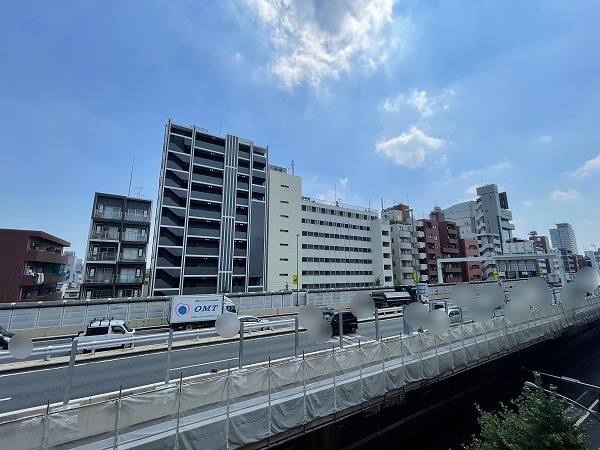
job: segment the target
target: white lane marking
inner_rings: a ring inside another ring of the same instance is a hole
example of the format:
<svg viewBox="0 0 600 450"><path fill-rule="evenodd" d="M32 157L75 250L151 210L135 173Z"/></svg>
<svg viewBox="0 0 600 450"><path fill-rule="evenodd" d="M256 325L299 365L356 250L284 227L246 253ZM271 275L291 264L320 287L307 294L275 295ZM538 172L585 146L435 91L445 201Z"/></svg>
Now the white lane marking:
<svg viewBox="0 0 600 450"><path fill-rule="evenodd" d="M11 400L13 398L11 397L5 397L7 398L2 398L1 397L0 402L5 401Z"/></svg>
<svg viewBox="0 0 600 450"><path fill-rule="evenodd" d="M576 426L578 426L586 420L590 414L591 413L587 412L576 422ZM595 400L589 408L589 409L593 409L599 402L598 398L597 400Z"/></svg>
<svg viewBox="0 0 600 450"><path fill-rule="evenodd" d="M228 358L230 359L226 359L215 361L209 362L196 364L171 368L171 370L177 370L182 369L193 368L206 365L215 364L231 361L237 360L239 358Z"/></svg>
<svg viewBox="0 0 600 450"><path fill-rule="evenodd" d="M588 392L587 390L583 392L576 400L576 402L579 402Z"/></svg>

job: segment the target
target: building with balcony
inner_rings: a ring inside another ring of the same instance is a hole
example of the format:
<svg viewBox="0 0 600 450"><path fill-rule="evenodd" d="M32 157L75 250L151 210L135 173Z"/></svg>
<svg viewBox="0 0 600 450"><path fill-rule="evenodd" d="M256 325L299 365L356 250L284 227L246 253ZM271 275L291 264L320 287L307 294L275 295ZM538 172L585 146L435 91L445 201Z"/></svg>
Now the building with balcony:
<svg viewBox="0 0 600 450"><path fill-rule="evenodd" d="M139 297L143 295L148 243L150 231L151 200L96 192L94 199L87 248L85 270L81 286L81 298Z"/></svg>
<svg viewBox="0 0 600 450"><path fill-rule="evenodd" d="M398 204L383 210L382 217L389 222L390 232L390 241L392 249L392 264L394 285L411 285L418 281L429 282L428 269L426 262L426 245L423 239L426 234L422 231L423 225L422 221L414 219L413 211L408 205Z"/></svg>
<svg viewBox="0 0 600 450"><path fill-rule="evenodd" d="M511 222L512 214L509 208L506 192L499 192L495 184L481 186L476 189L478 199L452 205L448 208L443 209L446 219L456 223L460 235L468 237L477 236L480 257L495 257L501 255L504 251L504 244L512 241L515 227ZM498 265L495 260L483 260L483 280L492 279L496 272L501 276Z"/></svg>
<svg viewBox="0 0 600 450"><path fill-rule="evenodd" d="M152 296L165 295L264 291L266 287L267 205L267 183L268 149L233 135L220 136L211 134L206 130L195 126L178 125L168 120L165 133L154 232L150 292Z"/></svg>
<svg viewBox="0 0 600 450"><path fill-rule="evenodd" d="M478 282L482 281L482 262L478 259L479 255L478 241L475 237L465 238L459 237L459 254L460 258L473 257L474 261L461 262L462 270L462 277L464 282Z"/></svg>
<svg viewBox="0 0 600 450"><path fill-rule="evenodd" d="M553 248L564 249L568 250L574 255L579 254L576 240L575 233L570 223L557 223L555 228L549 230L551 242Z"/></svg>
<svg viewBox="0 0 600 450"><path fill-rule="evenodd" d="M57 300L61 299L61 293L57 288L57 284L65 281L68 258L63 249L70 247L69 242L42 231L6 229L0 229L0 283L0 302L9 303L20 301L34 301Z"/></svg>

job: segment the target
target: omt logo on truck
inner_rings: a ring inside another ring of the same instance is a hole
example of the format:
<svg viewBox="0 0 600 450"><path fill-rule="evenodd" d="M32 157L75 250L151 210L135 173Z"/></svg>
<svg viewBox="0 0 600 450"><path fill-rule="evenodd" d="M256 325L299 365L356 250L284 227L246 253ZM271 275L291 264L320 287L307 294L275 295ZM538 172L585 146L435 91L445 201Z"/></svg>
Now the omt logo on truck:
<svg viewBox="0 0 600 450"><path fill-rule="evenodd" d="M190 308L189 304L179 303L178 305L177 303L175 310L177 315L181 317L182 316L186 315L190 310Z"/></svg>

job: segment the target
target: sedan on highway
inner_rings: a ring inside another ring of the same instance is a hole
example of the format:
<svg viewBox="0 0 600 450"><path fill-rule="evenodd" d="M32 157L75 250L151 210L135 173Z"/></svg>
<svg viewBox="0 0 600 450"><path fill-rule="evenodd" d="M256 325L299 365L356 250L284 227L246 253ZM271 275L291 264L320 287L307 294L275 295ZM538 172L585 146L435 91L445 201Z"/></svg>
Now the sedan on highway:
<svg viewBox="0 0 600 450"><path fill-rule="evenodd" d="M240 322L243 323L246 327L245 331L258 331L273 330L273 326L266 320L253 316L244 315L246 316L238 316Z"/></svg>

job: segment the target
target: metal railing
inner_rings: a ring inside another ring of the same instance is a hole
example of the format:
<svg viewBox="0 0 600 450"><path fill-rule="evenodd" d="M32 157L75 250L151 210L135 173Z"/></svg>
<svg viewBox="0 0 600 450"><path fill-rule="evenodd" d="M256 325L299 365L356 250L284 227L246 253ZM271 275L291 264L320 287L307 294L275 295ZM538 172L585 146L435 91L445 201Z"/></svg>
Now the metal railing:
<svg viewBox="0 0 600 450"><path fill-rule="evenodd" d="M96 209L95 212L95 217L99 218L110 219L121 219L123 213L119 210L114 210Z"/></svg>
<svg viewBox="0 0 600 450"><path fill-rule="evenodd" d="M149 222L150 220L149 216L148 211L127 211L125 214L125 220L131 221L144 222Z"/></svg>
<svg viewBox="0 0 600 450"><path fill-rule="evenodd" d="M116 261L117 255L115 252L100 252L98 253L92 253L87 256L88 261Z"/></svg>
<svg viewBox="0 0 600 450"><path fill-rule="evenodd" d="M94 239L119 240L119 232L116 230L104 230L100 231L96 230L93 230L91 234L91 238Z"/></svg>

